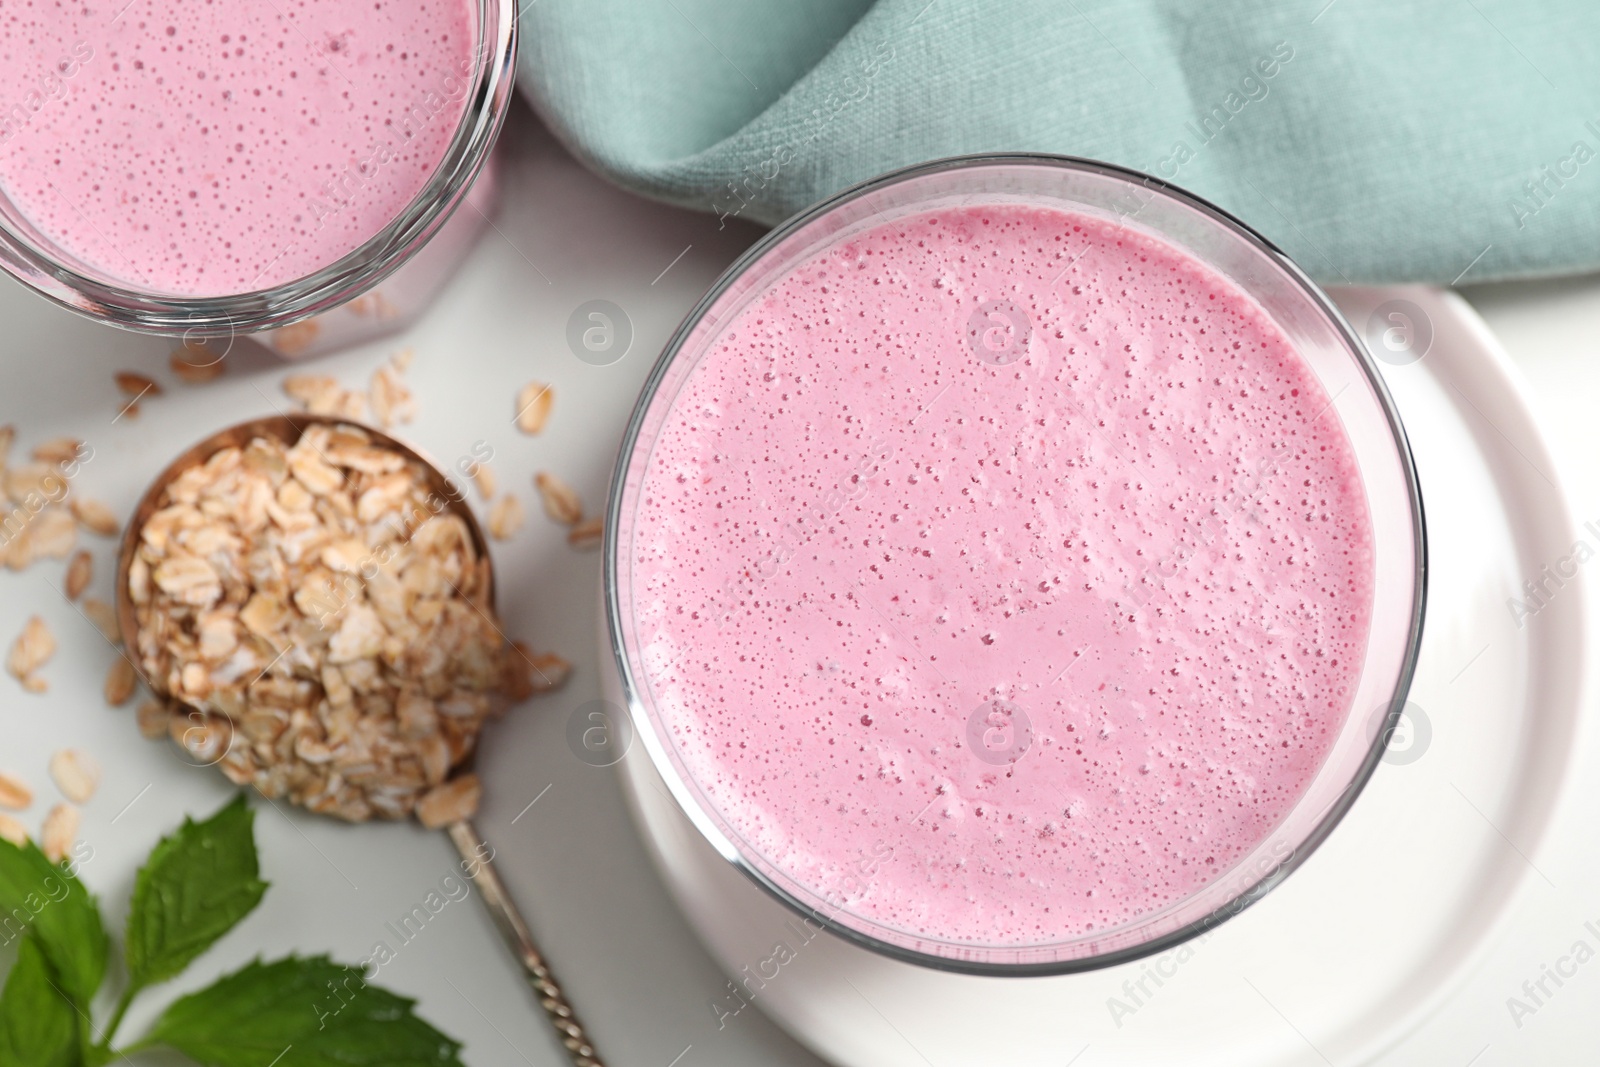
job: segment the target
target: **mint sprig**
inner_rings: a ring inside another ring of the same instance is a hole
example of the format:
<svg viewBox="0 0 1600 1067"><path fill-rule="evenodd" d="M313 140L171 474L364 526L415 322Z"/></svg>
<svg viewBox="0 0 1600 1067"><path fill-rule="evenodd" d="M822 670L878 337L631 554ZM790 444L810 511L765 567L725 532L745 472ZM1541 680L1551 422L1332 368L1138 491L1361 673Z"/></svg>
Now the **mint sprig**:
<svg viewBox="0 0 1600 1067"><path fill-rule="evenodd" d="M126 982L103 1032L90 1021L90 1005L106 976L110 945L96 903L68 864L53 865L31 842L20 848L0 839L0 945L20 940L17 958L0 993L0 1067L98 1067L144 1049L166 1046L207 1067L380 1067L461 1067L458 1044L413 1014L414 1002L367 983L360 970L317 956L254 962L201 990L172 1002L144 1037L123 1048L114 1047L115 1035L132 1000L146 988L175 977L254 909L269 886L259 876L252 812L241 795L204 821L189 820L157 845L137 875L125 937Z"/></svg>
<svg viewBox="0 0 1600 1067"><path fill-rule="evenodd" d="M32 933L60 988L79 1008L89 1004L105 977L109 944L96 902L66 865L55 865L30 841L21 849L0 838L0 945L15 939L24 927Z"/></svg>
<svg viewBox="0 0 1600 1067"><path fill-rule="evenodd" d="M21 940L17 958L0 993L0 1067L79 1067L81 1060L78 1020L75 1007L59 988L59 980L35 937L29 934Z"/></svg>
<svg viewBox="0 0 1600 1067"><path fill-rule="evenodd" d="M220 1067L257 1067L268 1062L287 1067L438 1067L456 1064L459 1046L410 1013L414 1002L366 984L359 969L334 963L326 957L291 957L270 964L255 961L206 989L174 1002L154 1026L145 1042L173 1047L199 1062Z"/></svg>
<svg viewBox="0 0 1600 1067"><path fill-rule="evenodd" d="M180 828L157 845L136 878L125 939L125 955L130 987L137 989L174 977L256 907L268 886L260 877L253 837L253 813L242 794L203 823L186 819Z"/></svg>

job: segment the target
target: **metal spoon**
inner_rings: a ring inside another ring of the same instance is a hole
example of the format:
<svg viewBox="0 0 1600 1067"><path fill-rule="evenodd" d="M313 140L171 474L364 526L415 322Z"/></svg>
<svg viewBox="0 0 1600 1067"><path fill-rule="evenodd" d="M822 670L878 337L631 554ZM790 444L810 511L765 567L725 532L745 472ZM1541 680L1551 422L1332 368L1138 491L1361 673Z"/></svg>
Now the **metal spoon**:
<svg viewBox="0 0 1600 1067"><path fill-rule="evenodd" d="M380 430L349 419L307 414L299 414L251 420L215 433L184 452L155 479L143 495L123 535L116 568L116 612L124 644L137 670L138 624L129 592L129 573L143 527L157 509L163 492L178 476L226 447L243 447L256 437L272 438L292 446L309 425L355 425L376 442L417 462L426 474L428 485L467 526L478 558L489 561L485 603L492 613L494 602L493 568L487 540L466 499L432 460ZM493 850L469 820L460 820L445 827L499 934L524 971L524 975L555 1030L574 1067L604 1067L597 1053L532 937L528 926L493 867ZM147 676L144 680L154 692L170 702L179 703ZM471 756L461 770L470 769Z"/></svg>

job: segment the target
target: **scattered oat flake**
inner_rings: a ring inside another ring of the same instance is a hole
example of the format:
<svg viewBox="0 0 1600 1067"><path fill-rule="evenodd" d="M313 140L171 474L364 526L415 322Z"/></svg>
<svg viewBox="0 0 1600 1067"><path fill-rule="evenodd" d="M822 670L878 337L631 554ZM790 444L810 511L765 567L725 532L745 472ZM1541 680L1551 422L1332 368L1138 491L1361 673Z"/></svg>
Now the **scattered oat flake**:
<svg viewBox="0 0 1600 1067"><path fill-rule="evenodd" d="M545 512L556 522L571 526L581 521L583 517L583 507L577 492L556 476L547 472L539 472L535 478L535 483L540 492Z"/></svg>
<svg viewBox="0 0 1600 1067"><path fill-rule="evenodd" d="M8 670L32 692L44 692L42 680L36 678L35 673L48 662L56 650L56 642L49 628L42 618L33 615L27 622L22 632L11 647L7 664Z"/></svg>
<svg viewBox="0 0 1600 1067"><path fill-rule="evenodd" d="M538 434L544 427L549 415L553 400L553 390L550 385L534 380L522 388L517 397L517 408L516 421L520 430L531 435Z"/></svg>
<svg viewBox="0 0 1600 1067"><path fill-rule="evenodd" d="M408 423L416 416L416 404L413 394L402 382L397 372L392 366L380 366L372 376L370 388L370 401L374 416L380 426L388 428L398 423Z"/></svg>
<svg viewBox="0 0 1600 1067"><path fill-rule="evenodd" d="M523 641L516 640L506 649L501 661L501 688L513 703L525 700L534 694L535 690L532 682L534 653Z"/></svg>
<svg viewBox="0 0 1600 1067"><path fill-rule="evenodd" d="M71 510L78 522L95 534L106 537L116 536L120 531L120 524L111 509L102 502L89 498L74 496L70 503Z"/></svg>
<svg viewBox="0 0 1600 1067"><path fill-rule="evenodd" d="M11 816L0 813L0 838L9 842L19 848L25 847L28 841L28 833L23 823Z"/></svg>
<svg viewBox="0 0 1600 1067"><path fill-rule="evenodd" d="M77 545L77 526L70 511L59 508L46 508L35 516L24 532L25 542L32 559L48 558L66 559Z"/></svg>
<svg viewBox="0 0 1600 1067"><path fill-rule="evenodd" d="M34 553L32 545L32 539L25 528L21 534L12 538L8 543L0 547L0 561L4 562L5 566L14 571L24 570L34 562Z"/></svg>
<svg viewBox="0 0 1600 1067"><path fill-rule="evenodd" d="M69 600L76 601L91 583L93 575L93 557L85 550L79 550L70 558L65 577L65 594Z"/></svg>
<svg viewBox="0 0 1600 1067"><path fill-rule="evenodd" d="M168 735L170 711L165 702L155 699L150 699L141 703L136 712L136 720L141 736L150 740L158 740Z"/></svg>
<svg viewBox="0 0 1600 1067"><path fill-rule="evenodd" d="M468 773L434 788L428 792L416 803L416 814L421 823L430 829L437 829L471 817L476 813L482 794L481 782L476 774Z"/></svg>
<svg viewBox="0 0 1600 1067"><path fill-rule="evenodd" d="M400 350L391 357L391 364L398 373L405 373L414 362L415 352L413 348L408 347Z"/></svg>
<svg viewBox="0 0 1600 1067"><path fill-rule="evenodd" d="M376 289L348 302L344 307L349 313L361 318L375 318L381 321L396 318L400 312L386 297L382 291Z"/></svg>
<svg viewBox="0 0 1600 1067"><path fill-rule="evenodd" d="M267 343L282 355L293 357L302 353L314 343L320 331L320 324L311 318L299 322L276 328L266 335Z"/></svg>
<svg viewBox="0 0 1600 1067"><path fill-rule="evenodd" d="M132 400L137 400L145 396L158 396L162 394L162 389L159 383L145 375L135 372L122 371L115 374L116 384L121 392Z"/></svg>
<svg viewBox="0 0 1600 1067"><path fill-rule="evenodd" d="M284 381L284 388L286 393L301 403L306 410L313 414L334 416L358 420L365 416L366 398L360 393L346 390L332 377L308 375L292 375Z"/></svg>
<svg viewBox="0 0 1600 1067"><path fill-rule="evenodd" d="M564 685L571 672L571 665L562 657L553 653L540 653L533 656L531 666L534 692L540 693L552 691Z"/></svg>
<svg viewBox="0 0 1600 1067"><path fill-rule="evenodd" d="M80 818L78 810L69 804L57 804L47 815L41 829L41 848L47 858L53 863L60 863L70 851L78 833Z"/></svg>
<svg viewBox="0 0 1600 1067"><path fill-rule="evenodd" d="M104 697L109 706L118 707L123 705L133 696L138 678L133 662L127 656L118 655L113 661L108 670L104 685Z"/></svg>
<svg viewBox="0 0 1600 1067"><path fill-rule="evenodd" d="M488 522L490 536L499 541L510 540L521 529L525 521L525 514L523 506L516 495L508 493L500 498L491 509Z"/></svg>
<svg viewBox="0 0 1600 1067"><path fill-rule="evenodd" d="M473 472L473 480L478 490L485 500L490 500L494 498L497 486L497 481L492 468L486 463L476 463Z"/></svg>
<svg viewBox="0 0 1600 1067"><path fill-rule="evenodd" d="M50 776L64 797L76 804L83 804L89 801L97 790L101 775L101 769L97 761L79 749L64 749L55 753L50 760L49 769Z"/></svg>
<svg viewBox="0 0 1600 1067"><path fill-rule="evenodd" d="M599 517L592 517L581 522L570 530L567 538L569 545L580 550L587 551L599 548L602 544L604 528L603 519Z"/></svg>
<svg viewBox="0 0 1600 1067"><path fill-rule="evenodd" d="M204 384L214 380L224 372L223 354L217 354L206 341L186 342L172 353L169 359L170 368L181 381L193 385Z"/></svg>
<svg viewBox="0 0 1600 1067"><path fill-rule="evenodd" d="M309 404L319 397L341 388L335 378L327 376L304 374L294 374L286 377L282 383L283 392L292 399L303 404Z"/></svg>
<svg viewBox="0 0 1600 1067"><path fill-rule="evenodd" d="M77 439L69 437L60 437L41 443L32 450L32 457L36 462L58 465L70 463L78 457L82 442Z"/></svg>
<svg viewBox="0 0 1600 1067"><path fill-rule="evenodd" d="M514 702L523 700L533 695L552 691L564 684L571 672L571 664L555 653L536 653L521 641L513 641L505 651L501 662L502 688Z"/></svg>
<svg viewBox="0 0 1600 1067"><path fill-rule="evenodd" d="M0 772L0 807L16 810L24 810L32 804L33 796L31 788L24 782L15 776Z"/></svg>
<svg viewBox="0 0 1600 1067"><path fill-rule="evenodd" d="M59 473L48 464L39 461L4 469L5 492L15 501L21 502L32 492L47 500L59 500L63 495L63 483Z"/></svg>
<svg viewBox="0 0 1600 1067"><path fill-rule="evenodd" d="M339 394L337 403L325 413L335 415L342 418L354 421L360 421L366 419L367 399L365 395L357 391L344 391Z"/></svg>
<svg viewBox="0 0 1600 1067"><path fill-rule="evenodd" d="M120 626L114 608L106 602L92 597L88 597L83 600L82 607L84 614L88 617L107 639L115 644L120 644L121 640Z"/></svg>
<svg viewBox="0 0 1600 1067"><path fill-rule="evenodd" d="M4 469L8 461L10 451L15 439L15 427L10 425L0 426L0 470Z"/></svg>

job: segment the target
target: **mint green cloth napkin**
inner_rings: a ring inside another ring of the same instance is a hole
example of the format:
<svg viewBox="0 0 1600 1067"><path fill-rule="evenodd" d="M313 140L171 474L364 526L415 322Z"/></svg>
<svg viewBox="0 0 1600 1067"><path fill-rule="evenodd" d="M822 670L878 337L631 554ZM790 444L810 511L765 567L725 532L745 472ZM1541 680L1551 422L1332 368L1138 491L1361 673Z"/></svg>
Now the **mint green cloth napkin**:
<svg viewBox="0 0 1600 1067"><path fill-rule="evenodd" d="M1595 270L1600 261L1600 6L1596 0L1331 0L1183 2L1176 0L610 0L533 0L524 11L520 88L557 135L585 161L624 187L680 205L770 224L846 185L912 162L977 151L1038 150L1104 159L1163 176L1229 209L1265 233L1322 282L1470 281Z"/></svg>

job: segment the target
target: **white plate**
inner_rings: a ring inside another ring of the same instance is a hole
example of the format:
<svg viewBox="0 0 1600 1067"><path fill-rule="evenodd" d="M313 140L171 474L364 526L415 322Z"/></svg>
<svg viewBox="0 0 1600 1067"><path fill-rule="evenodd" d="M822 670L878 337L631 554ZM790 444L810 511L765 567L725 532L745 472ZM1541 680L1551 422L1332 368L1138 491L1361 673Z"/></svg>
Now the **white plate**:
<svg viewBox="0 0 1600 1067"><path fill-rule="evenodd" d="M1427 624L1408 725L1351 813L1306 865L1258 905L1197 942L1162 956L1098 972L1050 978L998 979L949 974L888 960L824 934L801 942L791 915L720 862L665 799L640 752L625 760L656 856L692 923L733 978L759 973L742 991L820 1055L847 1067L922 1067L927 1064L1094 1065L1184 1062L1238 1067L1370 1062L1422 1021L1469 972L1528 883L1540 881L1539 846L1562 786L1589 677L1583 646L1591 615L1588 594L1577 572L1530 616L1510 610L1508 598L1525 599L1522 582L1570 553L1577 536L1553 463L1506 359L1474 312L1455 295L1425 290L1351 290L1337 296L1358 331L1399 299L1417 338L1433 335L1424 359L1384 368L1414 447L1427 515L1431 574ZM793 961L759 968L780 942L794 951Z"/></svg>

